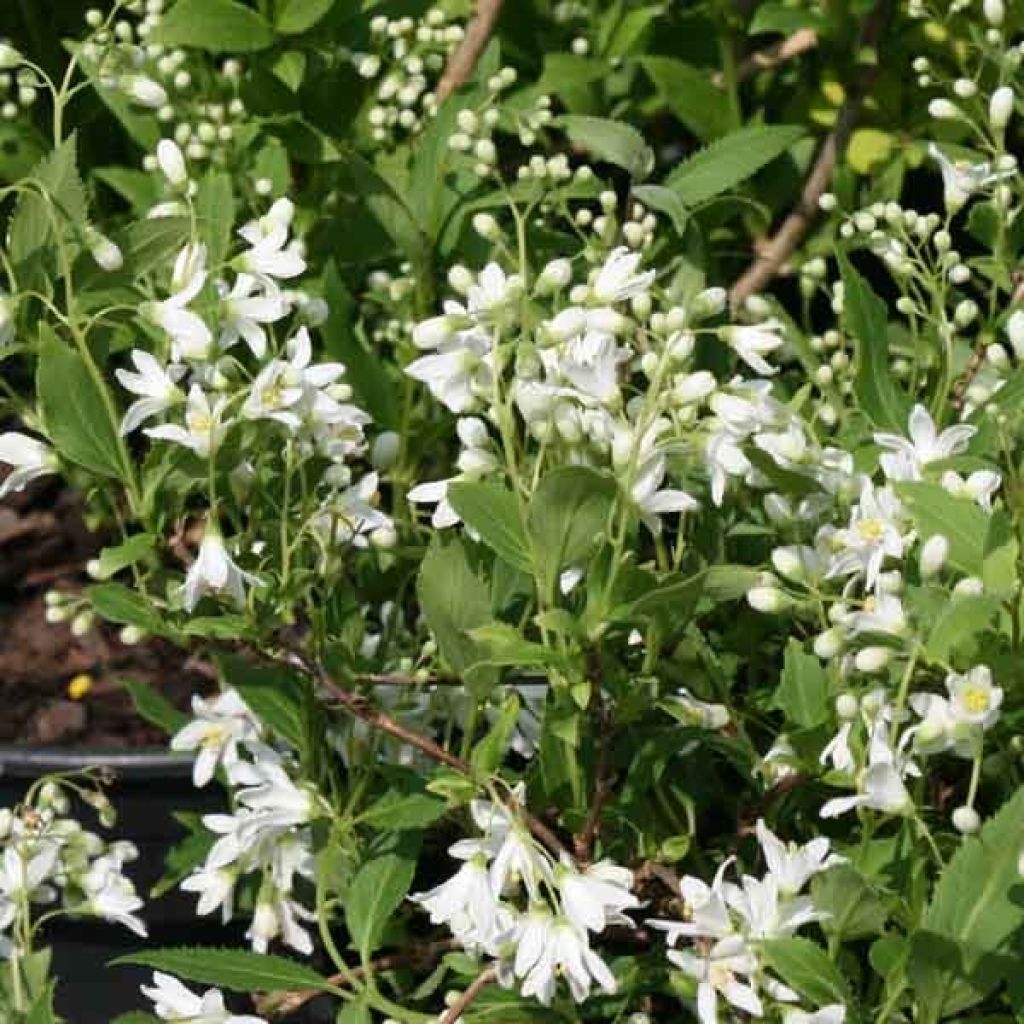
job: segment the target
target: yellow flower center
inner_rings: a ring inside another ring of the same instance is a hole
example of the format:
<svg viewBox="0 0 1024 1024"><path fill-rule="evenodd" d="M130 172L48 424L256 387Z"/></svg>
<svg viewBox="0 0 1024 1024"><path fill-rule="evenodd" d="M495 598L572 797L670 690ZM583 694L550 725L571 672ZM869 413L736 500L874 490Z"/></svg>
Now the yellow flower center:
<svg viewBox="0 0 1024 1024"><path fill-rule="evenodd" d="M961 701L964 707L972 714L979 714L988 710L989 706L989 694L984 688L973 686L965 689L961 696Z"/></svg>
<svg viewBox="0 0 1024 1024"><path fill-rule="evenodd" d="M884 537L886 527L884 521L875 517L859 520L856 526L857 534L864 540L872 542L876 542L880 540Z"/></svg>

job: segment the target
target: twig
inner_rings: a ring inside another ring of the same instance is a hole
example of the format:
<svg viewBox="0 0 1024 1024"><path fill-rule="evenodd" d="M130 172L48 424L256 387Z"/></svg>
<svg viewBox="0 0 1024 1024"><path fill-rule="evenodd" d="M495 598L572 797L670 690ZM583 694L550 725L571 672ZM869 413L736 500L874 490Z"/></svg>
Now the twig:
<svg viewBox="0 0 1024 1024"><path fill-rule="evenodd" d="M602 707L600 718L600 731L595 769L595 777L593 797L589 813L583 828L574 839L574 851L577 859L583 864L591 860L595 841L599 833L603 806L613 790L609 774L611 756L610 727L606 713Z"/></svg>
<svg viewBox="0 0 1024 1024"><path fill-rule="evenodd" d="M469 986L458 1000L449 1007L440 1019L438 1024L456 1024L465 1010L473 1003L483 990L495 980L497 972L495 967L491 966L482 971L478 976Z"/></svg>
<svg viewBox="0 0 1024 1024"><path fill-rule="evenodd" d="M414 674L395 672L387 673L360 673L353 677L356 682L376 686L416 686L461 685L461 681L453 676L445 676L431 675L425 678L421 678Z"/></svg>
<svg viewBox="0 0 1024 1024"><path fill-rule="evenodd" d="M812 166L797 204L730 290L730 302L734 309L751 295L760 291L775 277L804 237L818 211L818 201L826 191L839 157L845 149L867 93L879 70L878 60L874 64L867 66L848 91L847 98L837 117L835 126L825 139ZM881 0L866 19L858 49L875 45L880 34L887 7L886 0Z"/></svg>
<svg viewBox="0 0 1024 1024"><path fill-rule="evenodd" d="M346 976L340 973L328 977L327 982L334 986L345 986L350 980L378 974L401 967L413 966L420 967L428 965L446 952L460 948L458 943L453 937L431 942L407 952L388 955L373 960L367 968L359 967L352 968ZM271 1014L276 1017L282 1017L295 1012L308 1001L323 993L321 989L298 990L264 1000L260 1009L261 1013Z"/></svg>
<svg viewBox="0 0 1024 1024"><path fill-rule="evenodd" d="M736 68L736 80L742 82L758 73L778 66L817 46L819 41L815 30L804 28L762 50L749 54ZM720 70L712 78L713 85L724 87L724 76Z"/></svg>
<svg viewBox="0 0 1024 1024"><path fill-rule="evenodd" d="M447 66L436 91L438 103L442 102L469 79L492 34L503 5L503 0L477 0L476 9L473 17L466 26L464 37L449 59Z"/></svg>

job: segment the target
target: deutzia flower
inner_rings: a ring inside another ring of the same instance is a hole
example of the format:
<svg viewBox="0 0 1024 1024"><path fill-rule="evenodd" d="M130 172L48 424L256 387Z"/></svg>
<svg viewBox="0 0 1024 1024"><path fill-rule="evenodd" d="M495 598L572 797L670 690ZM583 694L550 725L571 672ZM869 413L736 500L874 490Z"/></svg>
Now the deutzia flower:
<svg viewBox="0 0 1024 1024"><path fill-rule="evenodd" d="M492 887L485 856L474 852L451 878L428 891L413 894L408 898L421 905L428 913L432 924L447 924L465 945L487 947L496 938L498 922L498 905Z"/></svg>
<svg viewBox="0 0 1024 1024"><path fill-rule="evenodd" d="M772 319L756 325L732 326L721 329L720 335L742 360L756 372L765 376L773 375L778 371L762 357L779 348L783 342L781 334L783 327L782 322Z"/></svg>
<svg viewBox="0 0 1024 1024"><path fill-rule="evenodd" d="M209 700L195 694L192 699L193 720L176 733L171 741L171 749L177 751L198 751L193 770L193 784L200 789L211 781L219 764L229 768L239 761L239 743L259 737L259 725L237 691L229 689Z"/></svg>
<svg viewBox="0 0 1024 1024"><path fill-rule="evenodd" d="M844 858L830 852L830 840L824 837L815 838L803 846L783 843L767 826L764 821L759 819L756 825L757 838L764 854L768 870L778 883L780 894L791 895L801 891L811 878L833 866L844 862Z"/></svg>
<svg viewBox="0 0 1024 1024"><path fill-rule="evenodd" d="M555 872L555 883L559 890L564 916L580 931L602 932L608 924L631 924L623 911L640 907L639 900L632 894L633 876L631 871L605 860L598 862L580 873L564 859Z"/></svg>
<svg viewBox="0 0 1024 1024"><path fill-rule="evenodd" d="M676 512L688 512L698 508L699 504L694 498L685 492L677 489L660 489L666 473L666 458L659 454L649 459L637 469L631 490L631 497L640 514L642 520L653 535L658 536L662 529L661 516Z"/></svg>
<svg viewBox="0 0 1024 1024"><path fill-rule="evenodd" d="M245 604L245 585L263 586L257 577L240 569L230 557L219 530L212 524L208 524L195 561L189 568L181 590L185 610L192 613L202 596L209 594L225 594L240 606Z"/></svg>
<svg viewBox="0 0 1024 1024"><path fill-rule="evenodd" d="M694 697L686 688L680 688L669 699L678 710L678 715L688 724L706 729L722 729L730 722L730 715L728 709L724 705L706 702Z"/></svg>
<svg viewBox="0 0 1024 1024"><path fill-rule="evenodd" d="M549 1005L554 997L558 978L564 976L568 983L575 1002L582 1002L589 994L592 982L596 982L607 994L614 994L617 988L614 976L599 956L590 949L585 933L565 918L557 917L545 908L534 908L525 916L517 938L514 966L514 974L522 979L521 992L526 997L536 997L543 1005Z"/></svg>
<svg viewBox="0 0 1024 1024"><path fill-rule="evenodd" d="M152 438L182 445L192 450L201 458L207 458L217 451L230 425L222 421L222 414L227 402L227 397L218 396L212 405L204 391L198 385L193 384L187 397L185 412L185 425L167 424L145 429L143 433Z"/></svg>
<svg viewBox="0 0 1024 1024"><path fill-rule="evenodd" d="M734 935L719 939L704 956L682 950L670 950L667 955L671 962L697 981L697 1015L701 1024L718 1024L718 999L720 994L731 1006L757 1017L763 1016L763 1006L749 978L760 968L757 960L740 935Z"/></svg>
<svg viewBox="0 0 1024 1024"><path fill-rule="evenodd" d="M998 718L1003 698L1003 690L994 685L990 669L984 665L977 665L964 675L951 673L947 676L946 685L950 695L950 704L954 718L957 723L983 730L990 728Z"/></svg>
<svg viewBox="0 0 1024 1024"><path fill-rule="evenodd" d="M176 361L181 359L203 361L209 358L213 340L212 333L202 317L186 307L200 293L206 282L206 246L190 244L182 249L176 258L172 274L172 294L162 301L147 303L143 308L143 315L160 327L172 338L172 358Z"/></svg>
<svg viewBox="0 0 1024 1024"><path fill-rule="evenodd" d="M115 376L124 388L139 397L128 409L123 419L120 430L122 435L127 435L136 429L146 420L161 413L185 399L177 384L185 372L185 367L172 365L164 367L148 352L136 349L131 352L131 359L135 367L135 372L119 368L115 372Z"/></svg>
<svg viewBox="0 0 1024 1024"><path fill-rule="evenodd" d="M877 488L868 480L864 480L858 504L852 510L849 526L836 534L836 540L843 548L833 559L828 572L829 577L864 574L867 589L874 589L886 558L901 558L904 550L905 538L902 527L904 517L902 505L889 487Z"/></svg>
<svg viewBox="0 0 1024 1024"><path fill-rule="evenodd" d="M437 346L437 354L419 357L405 368L406 374L426 384L432 395L450 410L458 414L472 411L478 404L480 396L490 394L493 384L490 356L492 345L490 336L475 329L457 333L452 339Z"/></svg>
<svg viewBox="0 0 1024 1024"><path fill-rule="evenodd" d="M146 926L135 913L145 905L137 894L134 885L122 874L120 861L110 856L101 856L92 862L87 872L81 877L80 882L87 899L89 911L104 919L124 926L140 937L147 937Z"/></svg>
<svg viewBox="0 0 1024 1024"><path fill-rule="evenodd" d="M289 305L280 293L254 294L258 284L257 279L251 275L239 274L230 290L223 294L221 300L221 331L218 342L221 350L228 350L240 339L244 340L254 355L261 360L265 356L267 347L267 335L264 325L278 321L289 313Z"/></svg>
<svg viewBox="0 0 1024 1024"><path fill-rule="evenodd" d="M951 160L945 156L935 143L931 143L928 148L928 153L939 166L943 182L945 204L949 213L955 213L978 191L1015 175L1016 169L1012 166L997 170L988 162L971 163L964 160Z"/></svg>
<svg viewBox="0 0 1024 1024"><path fill-rule="evenodd" d="M617 247L610 253L602 267L598 271L591 286L591 294L595 301L602 304L628 300L649 290L655 278L654 271L636 273L642 258L641 253L631 252L627 247Z"/></svg>
<svg viewBox="0 0 1024 1024"><path fill-rule="evenodd" d="M926 408L918 403L911 412L908 423L909 441L899 435L887 433L875 433L874 441L888 451L881 456L879 462L888 479L895 481L920 480L924 467L933 462L943 460L962 453L976 430L975 426L959 424L938 432L934 421Z"/></svg>
<svg viewBox="0 0 1024 1024"><path fill-rule="evenodd" d="M209 989L201 996L192 992L177 979L164 973L154 972L152 986L141 986L142 993L154 1003L154 1012L161 1020L186 1024L267 1024L264 1018L246 1014L234 1014L226 1009L223 995L218 989Z"/></svg>
<svg viewBox="0 0 1024 1024"><path fill-rule="evenodd" d="M947 470L941 476L940 483L944 490L955 496L968 498L974 501L987 512L992 512L992 500L1002 485L1002 479L999 473L989 470L975 470L965 479L953 470Z"/></svg>
<svg viewBox="0 0 1024 1024"><path fill-rule="evenodd" d="M294 213L294 206L288 199L278 199L265 216L244 226L238 233L251 247L237 257L234 264L240 270L261 279L267 287L274 287L274 279L291 279L305 272L306 264L298 253L287 247L289 229Z"/></svg>
<svg viewBox="0 0 1024 1024"><path fill-rule="evenodd" d="M903 781L904 775L916 773L916 768L904 759L901 752L893 749L889 742L887 728L883 720L878 720L873 727L869 743L867 767L862 770L857 780L858 792L855 796L834 798L826 802L819 813L824 818L836 817L858 807L865 807L892 815L904 815L912 811L913 803Z"/></svg>
<svg viewBox="0 0 1024 1024"><path fill-rule="evenodd" d="M12 492L21 490L32 481L41 477L56 473L58 468L57 456L51 448L43 442L18 432L7 432L0 435L0 463L10 465L12 469L0 484L0 498Z"/></svg>
<svg viewBox="0 0 1024 1024"><path fill-rule="evenodd" d="M844 1024L846 1017L846 1007L842 1004L830 1004L812 1012L808 1012L795 1008L786 1008L783 1012L783 1024Z"/></svg>

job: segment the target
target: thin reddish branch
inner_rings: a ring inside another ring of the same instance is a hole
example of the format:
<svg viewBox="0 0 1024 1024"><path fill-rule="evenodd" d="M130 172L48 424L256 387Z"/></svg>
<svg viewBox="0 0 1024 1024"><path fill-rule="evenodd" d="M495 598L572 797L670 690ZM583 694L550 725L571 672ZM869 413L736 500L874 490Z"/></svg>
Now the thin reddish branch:
<svg viewBox="0 0 1024 1024"><path fill-rule="evenodd" d="M737 81L742 82L762 71L777 67L816 47L820 41L814 30L804 28L768 47L750 54L739 64L736 70ZM725 85L724 75L719 71L714 74L711 81L720 88Z"/></svg>
<svg viewBox="0 0 1024 1024"><path fill-rule="evenodd" d="M446 1011L439 1020L439 1024L456 1024L462 1015L472 1004L486 987L493 983L496 978L497 972L496 968L492 966L482 971L478 977L472 982L459 999L454 1002Z"/></svg>
<svg viewBox="0 0 1024 1024"><path fill-rule="evenodd" d="M806 180L797 204L772 237L765 243L747 269L730 289L730 303L735 309L748 297L764 289L782 269L807 232L818 211L819 200L826 191L839 158L845 149L861 110L864 99L878 73L879 65L877 59L874 64L867 66L850 88L835 125L822 144ZM858 49L876 46L885 18L887 4L882 0L866 19Z"/></svg>
<svg viewBox="0 0 1024 1024"><path fill-rule="evenodd" d="M436 91L438 103L442 102L469 79L492 35L503 5L503 0L477 0L476 9L474 15L467 25L463 38L450 57L446 68Z"/></svg>
<svg viewBox="0 0 1024 1024"><path fill-rule="evenodd" d="M610 776L611 746L611 724L603 706L599 718L599 727L598 748L594 776L594 790L590 810L583 828L574 838L574 851L577 859L582 863L588 863L592 858L594 844L599 834L603 809L606 801L613 791Z"/></svg>

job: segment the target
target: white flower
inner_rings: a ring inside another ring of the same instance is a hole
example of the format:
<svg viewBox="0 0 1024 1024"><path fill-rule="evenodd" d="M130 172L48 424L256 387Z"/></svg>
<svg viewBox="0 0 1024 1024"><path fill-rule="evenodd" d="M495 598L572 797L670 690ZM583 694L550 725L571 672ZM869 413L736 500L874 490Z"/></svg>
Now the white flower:
<svg viewBox="0 0 1024 1024"><path fill-rule="evenodd" d="M950 707L956 725L972 727L978 730L988 730L998 718L1003 698L1003 690L994 685L990 669L984 665L977 665L965 674L950 673L945 682L950 696Z"/></svg>
<svg viewBox="0 0 1024 1024"><path fill-rule="evenodd" d="M604 264L597 273L591 287L591 294L597 302L603 304L628 300L649 290L655 278L654 271L636 273L643 255L631 251L625 247L617 247L609 255Z"/></svg>
<svg viewBox="0 0 1024 1024"><path fill-rule="evenodd" d="M976 431L975 427L965 424L954 425L939 433L931 416L923 405L917 403L910 414L908 428L910 441L897 434L879 433L874 435L874 441L888 452L880 456L879 462L888 479L896 481L921 480L924 467L933 462L943 460L962 453Z"/></svg>
<svg viewBox="0 0 1024 1024"><path fill-rule="evenodd" d="M709 436L705 445L704 458L711 480L711 493L714 504L720 506L724 498L725 489L729 477L745 477L753 467L740 447L740 439L733 431L726 429L716 431Z"/></svg>
<svg viewBox="0 0 1024 1024"><path fill-rule="evenodd" d="M989 162L981 162L973 164L964 160L949 160L935 144L931 142L927 152L938 164L942 176L944 191L944 199L947 209L951 212L957 212L974 193L1000 181L1015 176L1016 170L1012 167L995 171Z"/></svg>
<svg viewBox="0 0 1024 1024"><path fill-rule="evenodd" d="M270 943L280 936L284 944L305 955L310 955L314 949L310 933L299 923L300 919L308 921L315 920L315 916L299 904L278 893L258 901L246 937L250 939L254 952L265 953Z"/></svg>
<svg viewBox="0 0 1024 1024"><path fill-rule="evenodd" d="M792 895L800 891L813 876L843 862L844 858L830 853L830 840L824 837L815 838L805 845L785 844L768 828L764 821L759 819L756 825L756 834L764 855L768 870L778 883L780 894Z"/></svg>
<svg viewBox="0 0 1024 1024"><path fill-rule="evenodd" d="M912 764L904 760L901 753L890 746L886 724L881 719L874 724L869 742L868 764L857 780L858 792L855 796L834 798L821 807L820 815L825 818L835 817L858 807L865 807L893 815L904 815L912 811L913 803L903 781L903 776L916 770Z"/></svg>
<svg viewBox="0 0 1024 1024"><path fill-rule="evenodd" d="M581 933L588 930L599 933L610 924L632 924L622 911L640 907L639 900L632 893L633 877L632 872L607 860L599 861L582 872L577 870L564 858L555 873L555 882L559 890L564 915Z"/></svg>
<svg viewBox="0 0 1024 1024"><path fill-rule="evenodd" d="M56 455L48 445L41 441L17 432L7 432L0 435L0 463L10 465L12 469L0 484L0 498L12 492L21 490L31 481L57 472L58 464Z"/></svg>
<svg viewBox="0 0 1024 1024"><path fill-rule="evenodd" d="M425 384L433 395L451 411L459 414L472 411L476 407L481 396L489 395L494 385L490 359L490 338L473 332L460 332L453 340L442 345L437 354L420 357L405 368L405 373Z"/></svg>
<svg viewBox="0 0 1024 1024"><path fill-rule="evenodd" d="M230 689L209 700L195 694L192 699L193 720L176 733L171 741L171 749L177 751L198 751L193 770L193 783L198 788L204 787L213 777L219 764L229 767L237 763L239 756L239 744L259 736L259 725L237 691Z"/></svg>
<svg viewBox="0 0 1024 1024"><path fill-rule="evenodd" d="M461 938L465 936L468 944L488 946L498 934L498 903L493 891L485 856L475 852L451 878L428 891L412 894L408 899L421 905L429 915L432 924L447 924Z"/></svg>
<svg viewBox="0 0 1024 1024"><path fill-rule="evenodd" d="M135 912L144 907L144 902L137 894L133 884L122 874L120 861L110 856L102 856L95 859L80 881L87 899L89 911L106 920L120 924L141 937L148 936L145 925Z"/></svg>
<svg viewBox="0 0 1024 1024"><path fill-rule="evenodd" d="M184 247L176 257L171 280L172 295L162 301L147 303L143 308L143 315L167 332L172 340L172 356L175 361L182 359L204 361L209 357L213 341L212 332L201 317L186 307L202 290L207 279L205 246L191 244Z"/></svg>
<svg viewBox="0 0 1024 1024"><path fill-rule="evenodd" d="M740 935L719 939L703 957L688 951L670 950L667 955L670 961L698 982L697 993L697 1015L701 1024L718 1024L718 1000L719 994L734 1007L756 1017L763 1016L763 1007L750 978L760 969L757 960Z"/></svg>
<svg viewBox="0 0 1024 1024"><path fill-rule="evenodd" d="M154 972L152 987L142 986L141 990L154 1004L154 1012L161 1020L186 1024L267 1024L263 1018L252 1015L238 1015L226 1010L223 994L218 989L209 989L201 996L192 992L174 977L160 972Z"/></svg>
<svg viewBox="0 0 1024 1024"><path fill-rule="evenodd" d="M631 486L631 497L644 523L655 536L660 535L662 528L661 516L676 512L694 511L700 504L691 496L682 490L674 489L661 489L667 467L665 455L657 454L646 460L637 470Z"/></svg>
<svg viewBox="0 0 1024 1024"><path fill-rule="evenodd" d="M321 800L310 786L296 784L275 757L259 757L254 765L246 767L245 787L238 790L236 800L248 812L241 820L238 831L239 840L243 845L269 838L276 839L279 835L314 820L321 812Z"/></svg>
<svg viewBox="0 0 1024 1024"><path fill-rule="evenodd" d="M894 636L901 636L907 631L908 623L900 598L896 595L883 593L875 595L870 594L865 598L862 611L852 613L842 622L851 634L870 633L881 633Z"/></svg>
<svg viewBox="0 0 1024 1024"><path fill-rule="evenodd" d="M181 150L172 139L163 139L157 144L156 155L157 164L170 186L175 189L180 189L188 183L188 174L184 157Z"/></svg>
<svg viewBox="0 0 1024 1024"><path fill-rule="evenodd" d="M306 263L297 252L287 247L289 230L295 207L288 199L278 199L265 216L244 226L238 233L249 243L250 248L238 256L234 264L240 270L260 278L268 287L273 287L273 279L290 279L305 273Z"/></svg>
<svg viewBox="0 0 1024 1024"><path fill-rule="evenodd" d="M564 976L569 984L571 995L576 1002L582 1002L589 994L592 982L596 982L606 993L613 994L617 988L614 976L599 956L590 949L585 933L564 918L554 916L545 908L536 907L524 916L516 941L514 974L522 979L521 992L524 997L536 997L543 1005L549 1005L554 997L558 978Z"/></svg>
<svg viewBox="0 0 1024 1024"><path fill-rule="evenodd" d="M784 326L779 320L771 319L755 325L733 326L723 328L720 332L721 337L730 345L739 357L757 373L767 376L774 375L778 371L762 357L779 348L783 343L782 333Z"/></svg>
<svg viewBox="0 0 1024 1024"><path fill-rule="evenodd" d="M903 506L889 487L877 488L868 480L864 480L859 502L852 510L849 526L836 534L836 540L843 548L833 559L828 572L829 577L864 574L867 589L874 589L886 558L902 558L906 538L902 532Z"/></svg>
<svg viewBox="0 0 1024 1024"><path fill-rule="evenodd" d="M181 590L185 610L192 613L202 596L209 594L225 594L241 607L245 602L245 585L263 586L257 577L240 569L229 555L222 536L213 524L208 524L195 561L189 568Z"/></svg>
<svg viewBox="0 0 1024 1024"><path fill-rule="evenodd" d="M262 359L267 352L267 335L264 325L278 321L288 314L289 305L281 293L253 294L259 282L250 274L238 274L232 289L221 297L221 331L218 344L223 351L233 346L241 337L256 357Z"/></svg>
<svg viewBox="0 0 1024 1024"><path fill-rule="evenodd" d="M131 359L136 369L134 372L119 368L115 372L115 376L124 388L139 397L128 409L121 424L120 433L125 435L135 430L145 421L184 400L184 395L176 385L184 373L184 367L172 365L164 367L148 352L137 349L131 352Z"/></svg>
<svg viewBox="0 0 1024 1024"><path fill-rule="evenodd" d="M542 359L553 368L573 387L589 398L606 405L617 406L620 400L619 379L619 367L629 359L629 350L618 345L613 335L605 332L590 330L569 339L557 351L547 350L542 351Z"/></svg>
<svg viewBox="0 0 1024 1024"><path fill-rule="evenodd" d="M145 429L144 433L152 438L182 445L192 450L201 458L207 458L217 451L230 425L221 421L222 414L228 400L223 396L217 397L212 407L207 396L197 384L190 389L186 402L184 427L176 424L167 424Z"/></svg>
<svg viewBox="0 0 1024 1024"><path fill-rule="evenodd" d="M795 1008L786 1008L783 1012L783 1024L844 1024L846 1017L846 1007L842 1004L830 1004L812 1012L808 1012Z"/></svg>
<svg viewBox="0 0 1024 1024"><path fill-rule="evenodd" d="M781 893L778 879L771 873L760 879L749 876L743 876L741 886L730 884L725 886L725 897L730 909L738 915L742 922L741 932L749 939L762 940L790 936L802 926L822 919L824 915L815 910L812 900L808 897L786 897Z"/></svg>
<svg viewBox="0 0 1024 1024"><path fill-rule="evenodd" d="M235 888L238 880L238 871L229 867L203 867L196 870L179 884L181 889L199 894L196 912L200 917L214 912L219 907L222 911L222 922L227 924L233 916Z"/></svg>
<svg viewBox="0 0 1024 1024"><path fill-rule="evenodd" d="M940 483L944 490L955 496L968 498L987 511L992 512L992 500L1002 485L1002 479L999 473L988 470L975 470L965 479L955 471L946 470L940 479Z"/></svg>

